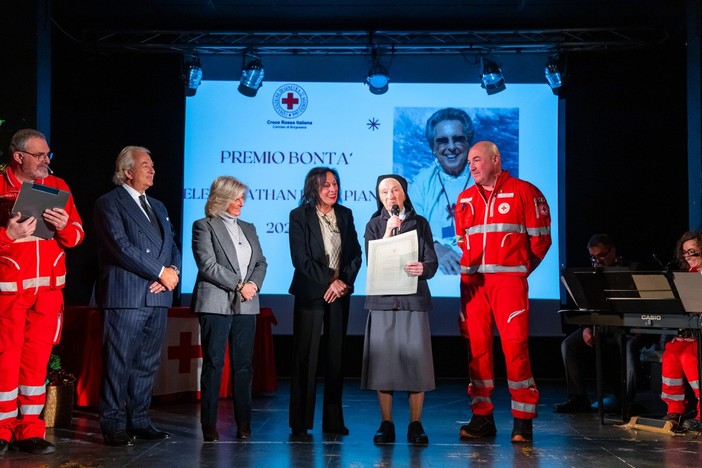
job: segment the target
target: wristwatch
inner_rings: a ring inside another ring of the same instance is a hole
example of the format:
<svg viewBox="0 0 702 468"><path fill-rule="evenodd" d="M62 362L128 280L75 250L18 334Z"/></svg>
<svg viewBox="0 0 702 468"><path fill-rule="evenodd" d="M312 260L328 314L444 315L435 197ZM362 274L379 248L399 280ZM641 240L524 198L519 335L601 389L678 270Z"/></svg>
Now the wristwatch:
<svg viewBox="0 0 702 468"><path fill-rule="evenodd" d="M175 265L171 265L170 267L176 274L178 276L180 275L180 271Z"/></svg>

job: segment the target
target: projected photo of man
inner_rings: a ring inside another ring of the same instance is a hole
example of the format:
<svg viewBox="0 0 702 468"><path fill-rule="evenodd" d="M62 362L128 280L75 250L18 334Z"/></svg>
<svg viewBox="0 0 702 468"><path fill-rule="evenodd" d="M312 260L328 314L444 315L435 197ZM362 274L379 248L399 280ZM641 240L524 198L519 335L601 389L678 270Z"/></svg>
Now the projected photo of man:
<svg viewBox="0 0 702 468"><path fill-rule="evenodd" d="M518 108L494 109L464 109L450 108L399 108L395 110L393 161L395 172L411 180L409 194L414 203L416 212L428 220L434 237L435 248L439 262L439 273L454 275L460 274L459 262L461 254L456 241L454 215L456 200L459 194L473 183L467 163L467 154L477 135L480 139L488 137L501 142L502 147L508 148L504 163L510 166L510 172L518 174ZM431 152L426 153L425 140Z"/></svg>

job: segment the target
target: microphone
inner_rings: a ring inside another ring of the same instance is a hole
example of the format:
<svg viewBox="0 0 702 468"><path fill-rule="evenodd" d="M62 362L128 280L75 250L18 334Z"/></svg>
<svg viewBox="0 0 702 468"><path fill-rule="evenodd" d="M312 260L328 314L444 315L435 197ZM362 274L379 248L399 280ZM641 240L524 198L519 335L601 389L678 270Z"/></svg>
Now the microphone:
<svg viewBox="0 0 702 468"><path fill-rule="evenodd" d="M46 167L49 173L49 174L53 174L55 172L50 168L51 167L47 165Z"/></svg>
<svg viewBox="0 0 702 468"><path fill-rule="evenodd" d="M671 268L676 266L678 262L674 259L664 264L663 263L654 252L652 256L660 265L664 273L665 272L669 272ZM700 256L699 252L696 254L689 255L695 257Z"/></svg>
<svg viewBox="0 0 702 468"><path fill-rule="evenodd" d="M391 215L395 216L399 216L400 212L400 208L397 204L392 206L391 211ZM398 229L399 228L395 227L391 230L391 235L395 237L398 233Z"/></svg>

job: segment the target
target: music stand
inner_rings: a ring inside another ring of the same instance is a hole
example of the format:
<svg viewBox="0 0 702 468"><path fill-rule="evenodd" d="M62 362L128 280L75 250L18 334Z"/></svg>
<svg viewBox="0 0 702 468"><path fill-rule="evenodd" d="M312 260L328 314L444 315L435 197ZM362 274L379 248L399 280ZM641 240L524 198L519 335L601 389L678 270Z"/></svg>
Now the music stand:
<svg viewBox="0 0 702 468"><path fill-rule="evenodd" d="M673 281L681 302L686 312L699 314L702 313L702 275L698 272L675 272Z"/></svg>
<svg viewBox="0 0 702 468"><path fill-rule="evenodd" d="M601 311L607 311L611 310L605 293L608 283L603 275L606 270L608 273L611 269L577 268L562 269L561 276L561 280L567 291L576 305L580 310ZM622 271L621 267L616 269L617 272Z"/></svg>
<svg viewBox="0 0 702 468"><path fill-rule="evenodd" d="M692 319L693 316L702 314L702 275L697 272L674 272L672 275L672 291L676 298L677 307L671 307L671 310L656 310L646 313L684 313L691 314L690 326L694 331L698 341L697 352L698 356L698 380L702 373L702 348L699 343L700 331L699 325L696 329L691 326L697 323L698 325L701 321ZM620 427L638 429L667 434L676 435L675 427L669 421L655 420L633 416L629 423ZM638 308L637 312L642 311Z"/></svg>
<svg viewBox="0 0 702 468"><path fill-rule="evenodd" d="M629 313L662 315L663 314L684 314L685 311L668 274L662 272L652 271L632 271L627 269L618 268L614 269L570 269L563 272L562 279L577 306L582 310L590 310L601 317L609 315L619 317ZM602 404L602 353L598 330L602 324L592 323L595 334L595 343L598 413L601 423L604 424L604 412ZM628 412L626 394L626 358L623 350L619 369L622 376L621 400L622 404L622 419L625 420ZM620 349L625 350L625 334L622 330L618 335Z"/></svg>
<svg viewBox="0 0 702 468"><path fill-rule="evenodd" d="M685 311L676 293L676 289L673 285L669 276L662 272L632 272L627 272L631 279L627 281L619 281L617 287L623 289L611 289L605 292L608 301L613 311L619 314L633 313L640 314L653 314L657 315L668 314L683 314Z"/></svg>

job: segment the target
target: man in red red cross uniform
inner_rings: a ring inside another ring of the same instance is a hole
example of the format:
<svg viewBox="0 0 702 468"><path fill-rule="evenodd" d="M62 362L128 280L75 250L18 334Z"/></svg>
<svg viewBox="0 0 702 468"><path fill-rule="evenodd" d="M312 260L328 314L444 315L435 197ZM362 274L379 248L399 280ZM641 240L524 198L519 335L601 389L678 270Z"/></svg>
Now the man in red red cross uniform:
<svg viewBox="0 0 702 468"><path fill-rule="evenodd" d="M499 150L493 142L481 141L474 145L468 153L468 161L475 185L462 192L458 197L456 211L456 227L459 245L462 249L461 268L462 334L468 337L471 357L469 366L470 384L468 389L473 415L470 423L461 427L460 436L464 438L492 437L496 434L491 397L494 387L494 375L492 345L494 325L499 332L506 363L508 385L511 396L511 408L514 419L512 442L532 442L532 419L536 417L539 394L531 372L528 347L529 306L527 277L544 258L551 244L549 207L542 193L532 184L510 176L508 172L502 170Z"/></svg>
<svg viewBox="0 0 702 468"><path fill-rule="evenodd" d="M63 309L62 291L66 280L65 248L74 247L82 242L84 235L81 221L71 195L65 207L45 210L39 219L24 216L20 211L12 216L12 210L24 181L69 191L68 187L62 179L52 176L49 166L52 155L44 135L36 130L23 129L13 135L9 147L9 163L0 173L0 454L4 453L11 444L13 449L38 454L52 453L56 448L45 438L45 422L38 418L45 402L45 384L48 361L53 344L58 340L60 329L60 315ZM54 236L50 239L34 236L38 223L45 223Z"/></svg>

